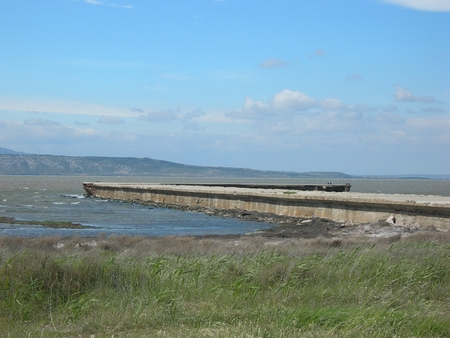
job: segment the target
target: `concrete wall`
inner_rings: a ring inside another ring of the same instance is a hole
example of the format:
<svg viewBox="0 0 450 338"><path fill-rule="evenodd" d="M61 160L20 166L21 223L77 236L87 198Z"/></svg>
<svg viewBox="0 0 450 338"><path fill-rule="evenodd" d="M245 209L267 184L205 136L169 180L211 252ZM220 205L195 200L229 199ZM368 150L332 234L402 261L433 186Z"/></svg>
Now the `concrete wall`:
<svg viewBox="0 0 450 338"><path fill-rule="evenodd" d="M385 220L391 215L395 216L396 224L414 225L424 228L434 227L440 230L446 231L450 230L450 198L443 197L404 195L390 195L343 193L313 192L299 192L293 193L284 191L265 189L246 189L211 187L156 185L144 185L108 183L85 183L85 190L89 192L96 197L118 200L180 205L194 207L204 207L218 209L237 209L270 213L301 218L308 218L313 216L331 219L336 221L364 223Z"/></svg>

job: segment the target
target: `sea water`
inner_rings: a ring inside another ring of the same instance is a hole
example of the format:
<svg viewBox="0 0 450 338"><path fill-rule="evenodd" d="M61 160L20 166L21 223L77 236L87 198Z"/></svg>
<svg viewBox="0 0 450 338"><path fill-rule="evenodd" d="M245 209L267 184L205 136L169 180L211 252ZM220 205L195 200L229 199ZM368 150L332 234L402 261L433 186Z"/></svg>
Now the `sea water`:
<svg viewBox="0 0 450 338"><path fill-rule="evenodd" d="M0 224L0 236L95 236L101 234L156 236L179 235L232 234L241 234L271 227L272 225L258 222L229 218L210 216L202 213L181 211L165 208L160 208L116 201L111 201L85 197L82 182L87 181L99 180L99 177L80 177L22 176L0 176L0 216L12 217L18 220L32 221L67 221L92 227L88 229L60 229L46 228L36 224L18 225ZM101 178L101 180L122 182L127 179L113 178ZM130 181L149 182L141 178L135 178Z"/></svg>
<svg viewBox="0 0 450 338"><path fill-rule="evenodd" d="M321 184L331 182L336 184L349 183L353 186L350 191L372 193L435 195L450 196L450 180L391 179L387 180L347 179L326 179L321 182L316 179L231 179L116 177L8 176L0 176L0 216L29 221L67 221L93 227L88 229L59 229L45 228L36 224L20 225L0 224L0 236L93 236L101 234L157 236L180 235L241 234L269 228L272 224L206 215L201 213L189 212L93 198L85 198L82 183L99 181L106 182L165 183L236 183Z"/></svg>

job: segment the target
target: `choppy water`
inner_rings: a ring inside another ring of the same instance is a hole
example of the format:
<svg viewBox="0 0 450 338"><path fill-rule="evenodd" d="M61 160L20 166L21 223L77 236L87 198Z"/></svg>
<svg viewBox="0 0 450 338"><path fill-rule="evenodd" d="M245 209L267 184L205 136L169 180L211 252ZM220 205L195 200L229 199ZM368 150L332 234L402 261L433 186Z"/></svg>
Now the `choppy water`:
<svg viewBox="0 0 450 338"><path fill-rule="evenodd" d="M171 235L240 234L266 228L273 226L269 224L206 215L199 213L186 212L97 199L85 198L82 183L88 181L167 183L214 183L221 182L244 183L269 183L296 184L327 183L329 179L322 181L307 179L301 180L283 179L279 180L269 179L180 179L132 177L71 177L49 176L0 176L0 216L13 217L20 220L35 221L69 221L95 227L94 229L51 229L33 225L12 225L0 224L0 235L41 236L57 235L64 236L76 235L81 236L93 236L98 234L137 235L160 236ZM450 180L383 180L347 179L345 180L332 180L333 183L351 183L354 192L417 194L450 196Z"/></svg>

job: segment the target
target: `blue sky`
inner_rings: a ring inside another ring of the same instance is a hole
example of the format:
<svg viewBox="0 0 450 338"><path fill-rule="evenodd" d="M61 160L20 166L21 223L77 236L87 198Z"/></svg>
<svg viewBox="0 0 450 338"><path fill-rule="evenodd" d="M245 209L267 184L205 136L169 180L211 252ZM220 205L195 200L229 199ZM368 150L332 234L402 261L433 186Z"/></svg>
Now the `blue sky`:
<svg viewBox="0 0 450 338"><path fill-rule="evenodd" d="M0 146L29 153L87 156L93 155L147 157L189 164L289 171L341 171L351 174L450 174L450 0L190 0L24 0L1 2L0 12Z"/></svg>

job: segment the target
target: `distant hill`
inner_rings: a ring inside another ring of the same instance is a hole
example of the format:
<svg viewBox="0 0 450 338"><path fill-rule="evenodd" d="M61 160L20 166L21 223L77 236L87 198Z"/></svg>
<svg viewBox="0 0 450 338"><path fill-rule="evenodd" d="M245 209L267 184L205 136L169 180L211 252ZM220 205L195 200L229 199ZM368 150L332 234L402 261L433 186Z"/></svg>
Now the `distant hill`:
<svg viewBox="0 0 450 338"><path fill-rule="evenodd" d="M9 149L2 147L0 147L0 155L5 154L21 154L21 152L19 152Z"/></svg>
<svg viewBox="0 0 450 338"><path fill-rule="evenodd" d="M102 157L79 157L46 155L10 154L0 154L0 175L68 175L91 176L142 176L165 177L234 177L257 178L349 178L353 177L339 172L309 172L305 173L270 171L266 171L238 168L192 166L166 161L144 158Z"/></svg>

